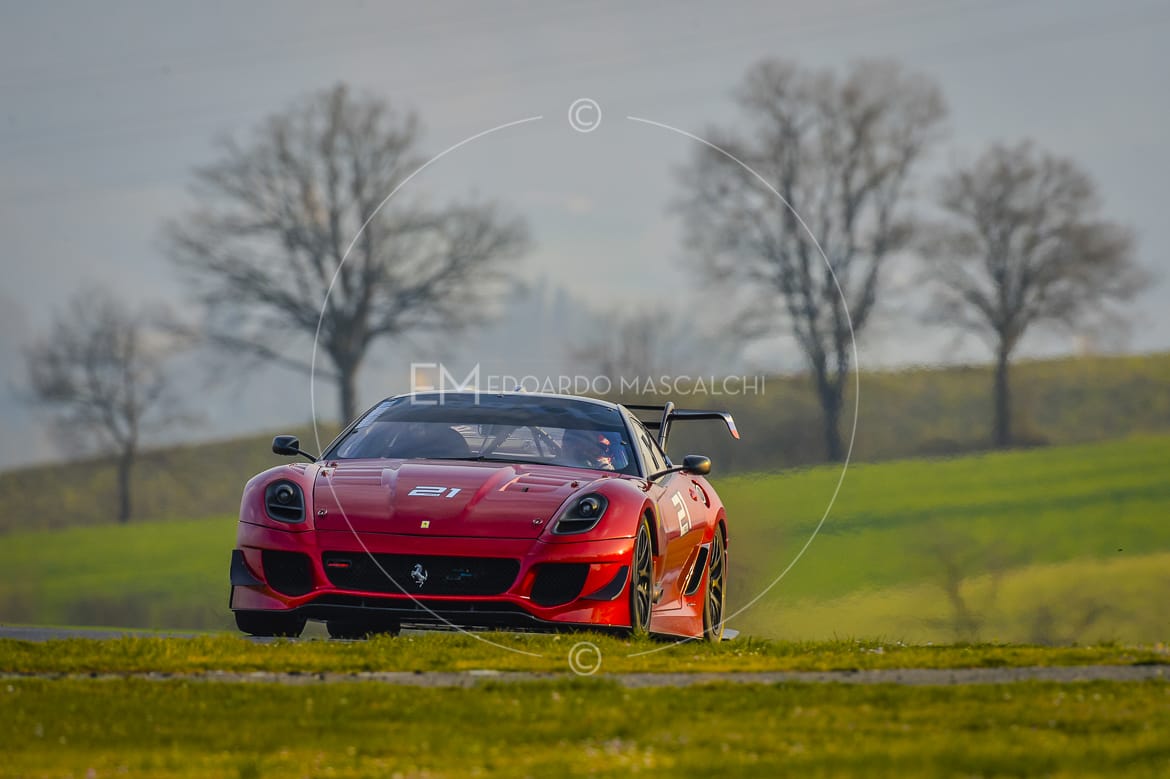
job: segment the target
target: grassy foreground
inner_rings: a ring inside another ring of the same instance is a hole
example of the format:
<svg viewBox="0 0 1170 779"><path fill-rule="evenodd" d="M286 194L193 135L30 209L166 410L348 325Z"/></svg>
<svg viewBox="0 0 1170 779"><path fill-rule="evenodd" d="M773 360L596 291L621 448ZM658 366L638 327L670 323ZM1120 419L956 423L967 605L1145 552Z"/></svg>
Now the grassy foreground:
<svg viewBox="0 0 1170 779"><path fill-rule="evenodd" d="M742 639L715 645L693 642L673 644L646 640L630 641L593 634L539 635L487 634L479 635L430 633L397 637L378 637L362 642L317 641L257 643L228 635L184 639L147 637L106 640L74 639L43 642L0 640L0 673L158 672L179 674L206 671L275 671L296 673L391 671L461 671L476 670L569 672L569 653L579 642L590 641L601 656L601 672L737 672L798 670L811 671L893 668L969 668L1036 666L1170 664L1170 651L1162 646L1145 648L1114 646L1062 647L998 646L908 646L867 641L800 643ZM597 656L592 649L578 661L589 667L595 664Z"/></svg>
<svg viewBox="0 0 1170 779"><path fill-rule="evenodd" d="M0 729L0 776L238 777L242 779L296 776L364 777L569 776L808 776L923 777L954 776L1165 777L1170 770L1170 686L1166 682L944 687L848 686L844 685L702 686L685 692L625 690L600 680L482 686L472 690L415 688L349 683L307 687L174 681L22 679L0 685L4 727Z"/></svg>

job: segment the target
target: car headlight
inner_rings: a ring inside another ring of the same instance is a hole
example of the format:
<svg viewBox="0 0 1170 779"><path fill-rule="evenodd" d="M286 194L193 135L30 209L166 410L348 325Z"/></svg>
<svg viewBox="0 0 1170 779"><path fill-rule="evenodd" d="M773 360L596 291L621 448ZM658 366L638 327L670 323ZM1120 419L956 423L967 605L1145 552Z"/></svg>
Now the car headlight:
<svg viewBox="0 0 1170 779"><path fill-rule="evenodd" d="M303 522L305 518L304 496L300 487L292 482L281 480L268 485L265 491L265 506L267 515L272 519L280 522L291 523Z"/></svg>
<svg viewBox="0 0 1170 779"><path fill-rule="evenodd" d="M608 501L603 495L591 493L574 500L560 517L553 527L553 534L574 534L587 532L595 527L604 514L608 506Z"/></svg>

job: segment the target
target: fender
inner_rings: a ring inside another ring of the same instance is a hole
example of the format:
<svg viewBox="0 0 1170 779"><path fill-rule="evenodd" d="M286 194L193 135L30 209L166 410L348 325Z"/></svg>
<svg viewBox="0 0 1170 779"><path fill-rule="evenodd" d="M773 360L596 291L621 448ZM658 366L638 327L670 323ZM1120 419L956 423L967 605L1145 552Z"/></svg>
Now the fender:
<svg viewBox="0 0 1170 779"><path fill-rule="evenodd" d="M303 463L291 463L271 468L257 475L248 481L244 488L239 515L239 522L244 524L255 525L293 532L314 530L315 510L313 503L313 485L321 466L317 464ZM299 487L304 497L305 521L297 523L281 522L270 517L265 507L265 491L269 485L278 481L287 481ZM241 533L246 528L240 527Z"/></svg>
<svg viewBox="0 0 1170 779"><path fill-rule="evenodd" d="M581 487L562 503L540 539L546 543L558 543L625 538L633 538L637 532L638 522L648 507L653 511L653 506L646 496L638 480L611 477L598 479ZM606 510L594 528L584 533L572 534L559 534L554 532L556 520L579 500L589 494L597 494L605 497L608 503ZM660 524L655 516L655 531L661 532Z"/></svg>

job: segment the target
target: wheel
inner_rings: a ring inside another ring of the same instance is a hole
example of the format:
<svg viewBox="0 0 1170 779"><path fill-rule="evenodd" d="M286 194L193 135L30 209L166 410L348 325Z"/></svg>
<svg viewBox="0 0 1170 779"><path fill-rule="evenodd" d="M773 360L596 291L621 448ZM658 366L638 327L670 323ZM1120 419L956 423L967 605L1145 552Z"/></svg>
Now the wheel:
<svg viewBox="0 0 1170 779"><path fill-rule="evenodd" d="M276 636L297 637L303 632L306 622L305 618L299 617L293 613L283 612L255 611L235 611L235 618L238 630L253 636L268 637Z"/></svg>
<svg viewBox="0 0 1170 779"><path fill-rule="evenodd" d="M636 637L648 635L652 610L653 584L653 557L649 522L644 516L640 523L634 546L630 567L629 604L631 619L631 634Z"/></svg>
<svg viewBox="0 0 1170 779"><path fill-rule="evenodd" d="M703 639L718 644L722 639L724 628L723 622L725 609L726 564L726 541L722 526L718 526L713 538L708 559L706 582L704 591L703 628Z"/></svg>
<svg viewBox="0 0 1170 779"><path fill-rule="evenodd" d="M400 626L396 623L389 623L377 625L364 622L332 620L326 622L326 628L330 637L336 639L349 639L356 640L379 634L396 635L400 632Z"/></svg>

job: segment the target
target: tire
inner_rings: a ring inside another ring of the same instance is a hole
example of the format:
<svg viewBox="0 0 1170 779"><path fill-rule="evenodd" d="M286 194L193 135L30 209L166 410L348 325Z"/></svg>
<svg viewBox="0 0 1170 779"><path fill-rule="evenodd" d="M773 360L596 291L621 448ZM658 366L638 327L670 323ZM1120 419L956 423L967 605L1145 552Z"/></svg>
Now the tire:
<svg viewBox="0 0 1170 779"><path fill-rule="evenodd" d="M703 639L716 644L722 640L724 628L726 574L727 570L726 542L724 530L720 524L716 529L711 545L705 577L703 613Z"/></svg>
<svg viewBox="0 0 1170 779"><path fill-rule="evenodd" d="M630 563L629 604L631 621L630 634L635 637L648 636L653 604L654 583L653 578L653 555L649 522L644 516L639 524Z"/></svg>
<svg viewBox="0 0 1170 779"><path fill-rule="evenodd" d="M292 613L284 612L254 611L234 611L237 626L240 631L253 636L264 637L282 636L287 637L299 637L303 631L307 620Z"/></svg>
<svg viewBox="0 0 1170 779"><path fill-rule="evenodd" d="M373 635L383 634L388 635L398 635L401 627L396 623L377 625L366 623L335 620L326 621L326 628L330 637L334 639L343 639L356 640L365 639Z"/></svg>

